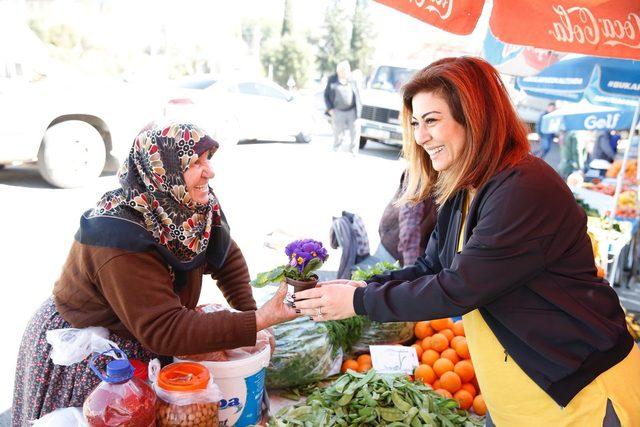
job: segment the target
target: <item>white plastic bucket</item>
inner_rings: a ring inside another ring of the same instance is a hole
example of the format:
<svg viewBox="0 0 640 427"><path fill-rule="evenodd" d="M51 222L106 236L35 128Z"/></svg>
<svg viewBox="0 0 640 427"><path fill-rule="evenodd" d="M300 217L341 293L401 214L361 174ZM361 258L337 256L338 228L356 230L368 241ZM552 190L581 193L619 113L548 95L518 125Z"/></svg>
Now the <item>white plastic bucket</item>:
<svg viewBox="0 0 640 427"><path fill-rule="evenodd" d="M266 370L270 360L270 346L267 345L263 350L256 354L239 360L227 361L201 361L197 362L207 367L211 373L215 382L221 390L223 398L220 402L219 418L220 426L230 426L245 427L256 423L260 421Z"/></svg>

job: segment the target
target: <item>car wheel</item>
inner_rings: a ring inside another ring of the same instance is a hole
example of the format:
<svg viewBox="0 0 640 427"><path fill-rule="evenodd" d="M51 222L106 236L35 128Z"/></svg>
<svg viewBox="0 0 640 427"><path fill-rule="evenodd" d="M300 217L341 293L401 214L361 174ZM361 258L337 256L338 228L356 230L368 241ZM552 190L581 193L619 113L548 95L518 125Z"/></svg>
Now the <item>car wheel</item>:
<svg viewBox="0 0 640 427"><path fill-rule="evenodd" d="M360 149L364 148L368 140L366 139L368 138L360 137L359 146Z"/></svg>
<svg viewBox="0 0 640 427"><path fill-rule="evenodd" d="M312 139L311 135L309 133L301 132L296 135L295 139L297 143L310 143Z"/></svg>
<svg viewBox="0 0 640 427"><path fill-rule="evenodd" d="M98 177L102 171L105 164L106 154L104 142L99 132L92 126L86 122L73 120L59 123L47 129L38 154L38 168L41 175L47 182L56 187L63 188L72 188L81 186Z"/></svg>

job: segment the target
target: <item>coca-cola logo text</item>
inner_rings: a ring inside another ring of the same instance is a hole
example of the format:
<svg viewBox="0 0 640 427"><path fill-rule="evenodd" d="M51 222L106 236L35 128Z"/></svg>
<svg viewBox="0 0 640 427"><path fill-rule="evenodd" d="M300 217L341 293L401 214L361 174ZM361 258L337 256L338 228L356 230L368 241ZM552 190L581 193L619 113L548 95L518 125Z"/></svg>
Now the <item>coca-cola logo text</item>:
<svg viewBox="0 0 640 427"><path fill-rule="evenodd" d="M560 42L597 45L601 44L611 46L621 45L640 50L640 15L636 13L629 13L624 20L595 16L591 10L585 7L574 7L566 8L561 5L554 5L553 10L558 16L559 22L553 22L553 29L549 31L550 35Z"/></svg>
<svg viewBox="0 0 640 427"><path fill-rule="evenodd" d="M442 20L448 19L451 15L453 7L453 0L409 0L410 2L415 1L416 6L420 8L424 8L430 12L436 13Z"/></svg>

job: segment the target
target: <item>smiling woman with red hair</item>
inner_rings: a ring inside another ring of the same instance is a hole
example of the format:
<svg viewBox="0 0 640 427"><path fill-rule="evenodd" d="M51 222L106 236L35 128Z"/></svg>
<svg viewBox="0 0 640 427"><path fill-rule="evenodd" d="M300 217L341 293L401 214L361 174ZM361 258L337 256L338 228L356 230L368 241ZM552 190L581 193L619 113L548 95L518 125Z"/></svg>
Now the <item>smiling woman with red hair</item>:
<svg viewBox="0 0 640 427"><path fill-rule="evenodd" d="M425 320L462 315L475 372L491 417L498 426L578 426L638 426L640 402L640 353L626 329L624 314L614 290L597 276L592 247L586 229L586 216L561 178L543 161L530 155L525 129L518 119L496 70L481 58L462 57L441 59L420 71L405 85L403 93L404 153L409 163L409 181L400 203L419 203L432 193L439 205L438 219L424 255L411 266L361 282L338 280L321 283L321 287L295 294L297 311L320 320L340 319L359 314L380 322Z"/></svg>

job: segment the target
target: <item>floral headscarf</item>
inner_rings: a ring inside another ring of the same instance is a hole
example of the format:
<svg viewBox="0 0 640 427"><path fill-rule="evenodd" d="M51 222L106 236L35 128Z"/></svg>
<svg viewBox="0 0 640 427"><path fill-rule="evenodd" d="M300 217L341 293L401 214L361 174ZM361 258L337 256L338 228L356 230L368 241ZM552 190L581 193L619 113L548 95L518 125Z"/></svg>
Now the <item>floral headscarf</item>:
<svg viewBox="0 0 640 427"><path fill-rule="evenodd" d="M105 193L93 210L84 215L87 220L107 217L118 218L145 228L153 237L156 243L166 248L181 263L189 262L202 253L206 251L213 231L221 225L221 213L218 201L211 189L208 204L198 204L192 200L186 187L183 174L198 157L207 151L215 152L219 145L200 128L192 124L172 123L163 124L151 123L137 135L127 159L119 170L118 175L121 188Z"/></svg>

